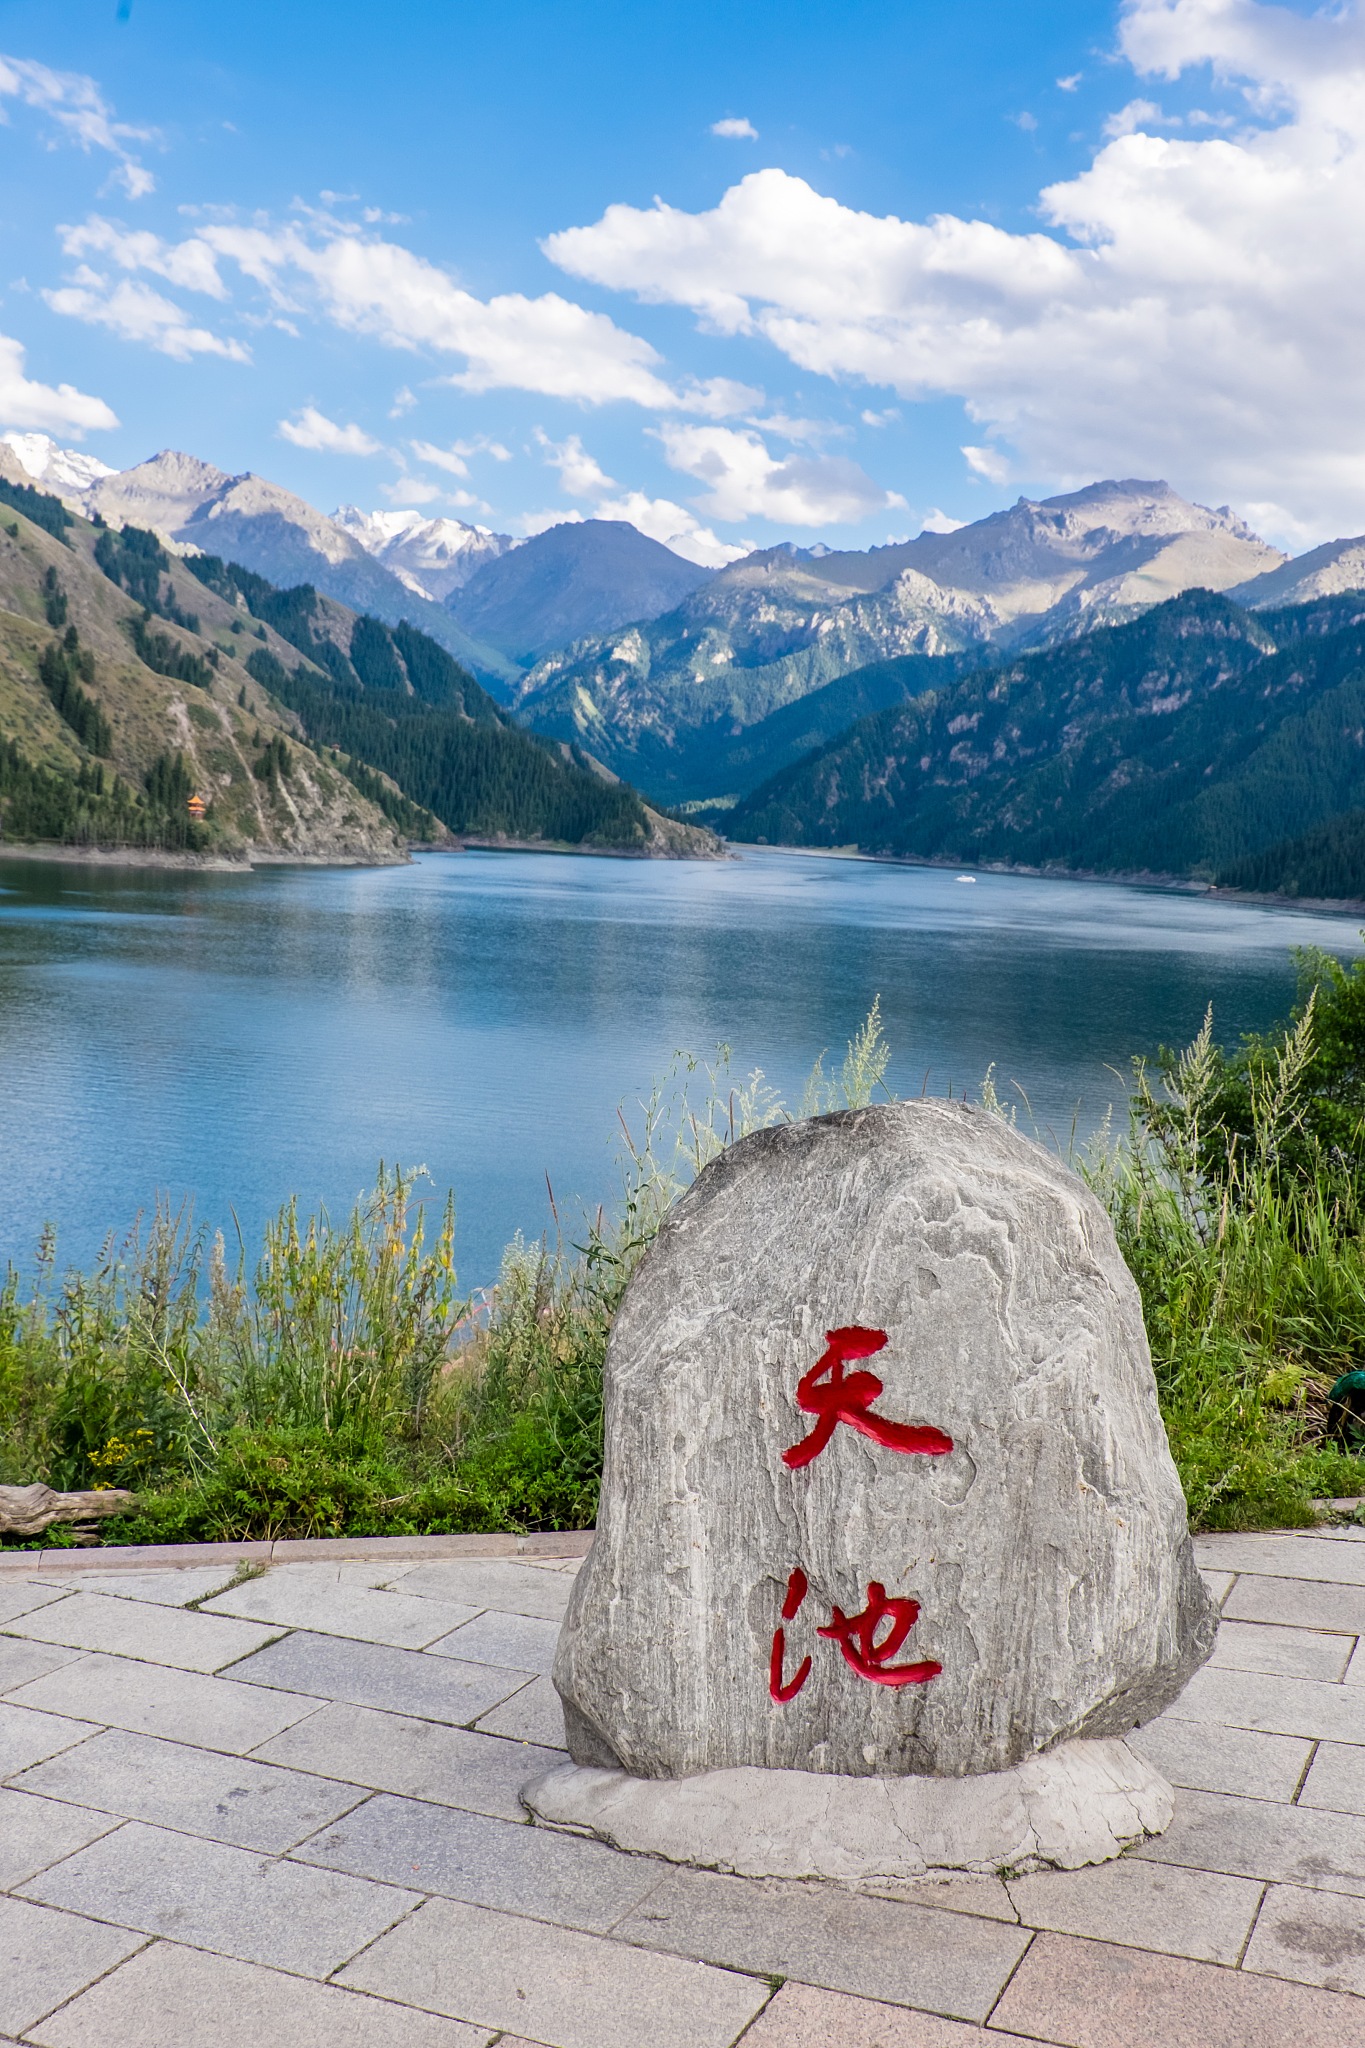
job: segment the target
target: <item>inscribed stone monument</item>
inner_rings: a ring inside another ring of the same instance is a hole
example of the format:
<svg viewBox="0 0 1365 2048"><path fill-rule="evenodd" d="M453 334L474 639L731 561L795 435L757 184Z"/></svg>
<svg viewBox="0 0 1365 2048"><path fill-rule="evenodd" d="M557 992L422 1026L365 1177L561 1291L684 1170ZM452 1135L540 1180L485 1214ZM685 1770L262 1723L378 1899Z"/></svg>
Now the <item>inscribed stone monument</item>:
<svg viewBox="0 0 1365 2048"><path fill-rule="evenodd" d="M622 1301L608 1351L606 1460L598 1534L570 1605L554 1669L574 1767L550 1775L526 1795L538 1817L688 1860L800 1876L1097 1859L1168 1822L1170 1791L1120 1739L1171 1702L1211 1651L1217 1620L1192 1558L1184 1502L1162 1426L1136 1289L1099 1202L1063 1164L998 1117L962 1104L920 1101L852 1111L756 1133L716 1159L672 1212Z"/></svg>

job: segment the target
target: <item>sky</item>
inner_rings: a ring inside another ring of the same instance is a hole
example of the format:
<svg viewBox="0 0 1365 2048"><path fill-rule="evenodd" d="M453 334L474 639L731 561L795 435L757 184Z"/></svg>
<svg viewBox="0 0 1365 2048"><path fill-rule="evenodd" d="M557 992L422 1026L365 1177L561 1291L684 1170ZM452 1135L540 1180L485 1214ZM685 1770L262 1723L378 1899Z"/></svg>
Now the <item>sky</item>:
<svg viewBox="0 0 1365 2048"><path fill-rule="evenodd" d="M933 0L749 1L499 0L499 6L258 0L0 0L0 428L41 431L121 468L174 446L234 474L253 469L322 507L419 508L523 535L568 517L624 517L696 560L717 564L777 539L863 548L1111 477L1164 478L1188 497L1232 510L1291 552L1365 526L1365 16L1354 0L1322 10L1241 0Z"/></svg>

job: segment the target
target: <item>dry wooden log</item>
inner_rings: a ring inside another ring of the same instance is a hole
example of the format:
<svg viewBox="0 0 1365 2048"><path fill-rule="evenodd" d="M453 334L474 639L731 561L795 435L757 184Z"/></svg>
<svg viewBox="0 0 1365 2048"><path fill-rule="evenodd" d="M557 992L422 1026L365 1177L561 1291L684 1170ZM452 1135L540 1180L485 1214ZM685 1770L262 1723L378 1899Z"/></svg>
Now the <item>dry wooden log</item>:
<svg viewBox="0 0 1365 2048"><path fill-rule="evenodd" d="M126 1490L114 1488L70 1493L59 1493L40 1483L25 1487L0 1487L0 1535L33 1536L58 1523L80 1523L121 1512L133 1504L137 1496Z"/></svg>

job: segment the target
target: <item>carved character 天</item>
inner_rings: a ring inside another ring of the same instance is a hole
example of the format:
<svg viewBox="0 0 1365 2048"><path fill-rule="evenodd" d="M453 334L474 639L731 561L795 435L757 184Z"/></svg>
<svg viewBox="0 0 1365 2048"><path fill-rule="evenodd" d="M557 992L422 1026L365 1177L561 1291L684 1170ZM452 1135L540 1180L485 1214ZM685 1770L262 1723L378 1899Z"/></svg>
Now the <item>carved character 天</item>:
<svg viewBox="0 0 1365 2048"><path fill-rule="evenodd" d="M809 1465L828 1445L838 1424L845 1423L883 1447L903 1453L942 1456L953 1451L953 1439L934 1427L905 1425L872 1413L872 1405L884 1391L884 1382L873 1373L865 1371L845 1372L846 1363L873 1355L888 1343L885 1331L847 1325L827 1332L827 1350L797 1384L797 1405L818 1420L808 1435L782 1453L783 1462L793 1471Z"/></svg>

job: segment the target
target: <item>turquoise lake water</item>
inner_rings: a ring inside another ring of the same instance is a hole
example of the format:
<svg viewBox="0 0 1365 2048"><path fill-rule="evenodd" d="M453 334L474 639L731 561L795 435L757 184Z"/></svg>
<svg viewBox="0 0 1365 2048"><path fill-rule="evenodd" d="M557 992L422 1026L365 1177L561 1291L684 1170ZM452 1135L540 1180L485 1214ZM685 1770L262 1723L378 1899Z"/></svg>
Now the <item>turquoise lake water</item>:
<svg viewBox="0 0 1365 2048"><path fill-rule="evenodd" d="M383 1159L427 1166L439 1191L456 1190L461 1278L484 1285L516 1229L535 1237L548 1225L547 1174L562 1216L613 1196L618 1104L633 1105L681 1048L707 1056L728 1040L737 1075L757 1064L793 1100L822 1048L837 1057L878 993L894 1055L889 1080L898 1093L976 1091L987 1067L1026 1090L1036 1122L1065 1141L1074 1117L1089 1130L1120 1095L1130 1054L1193 1036L1211 999L1223 1040L1282 1015L1294 996L1293 945L1359 950L1355 922L1116 886L985 875L968 884L943 871L758 851L726 863L661 863L523 854L424 855L406 869L268 869L235 876L0 860L0 1257L28 1268L44 1220L58 1224L60 1258L83 1263L163 1192L216 1229L238 1218L249 1247L287 1194L343 1212Z"/></svg>

